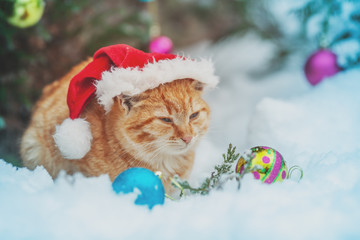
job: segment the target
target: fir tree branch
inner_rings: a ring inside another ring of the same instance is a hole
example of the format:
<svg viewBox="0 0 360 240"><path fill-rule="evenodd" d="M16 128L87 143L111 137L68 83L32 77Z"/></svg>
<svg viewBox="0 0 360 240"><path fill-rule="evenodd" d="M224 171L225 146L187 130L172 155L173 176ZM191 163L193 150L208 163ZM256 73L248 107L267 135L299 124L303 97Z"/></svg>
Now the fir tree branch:
<svg viewBox="0 0 360 240"><path fill-rule="evenodd" d="M235 171L233 166L235 161L239 158L240 153L235 153L237 147L233 147L230 143L226 154L223 154L223 163L215 166L215 171L211 173L211 176L205 179L201 185L197 188L192 187L187 181L181 180L178 176L174 176L171 180L172 185L180 190L180 197L184 196L186 189L192 194L196 194L207 195L212 189L221 187L222 184L221 179L225 175L227 179L233 177Z"/></svg>

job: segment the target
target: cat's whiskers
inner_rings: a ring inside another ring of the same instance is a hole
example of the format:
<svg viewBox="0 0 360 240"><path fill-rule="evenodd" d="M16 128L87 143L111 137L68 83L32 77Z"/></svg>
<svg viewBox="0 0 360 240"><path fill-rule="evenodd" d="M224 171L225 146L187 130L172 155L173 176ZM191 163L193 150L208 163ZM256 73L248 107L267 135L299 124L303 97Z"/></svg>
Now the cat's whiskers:
<svg viewBox="0 0 360 240"><path fill-rule="evenodd" d="M143 151L147 153L150 152L155 151L153 150L157 148L156 147L154 143L155 142L149 142L151 143L142 144L141 147Z"/></svg>
<svg viewBox="0 0 360 240"><path fill-rule="evenodd" d="M159 152L163 149L162 148L166 147L166 146L152 150L151 153L145 153L146 149L149 149L154 148L153 144L145 144L147 145L143 146L143 151L133 151L130 155L128 152L124 152L118 156L120 157L118 158L127 157L128 159L126 160L131 161L143 161L149 163L151 163L151 161L153 157L154 154L161 153ZM130 156L131 157L130 160L128 157ZM149 159L150 157L150 160L146 160ZM145 150L144 148L145 146Z"/></svg>
<svg viewBox="0 0 360 240"><path fill-rule="evenodd" d="M151 162L152 162L155 157L159 156L163 149L169 146L165 145L162 145L164 146L161 146L152 153L152 155L148 161Z"/></svg>
<svg viewBox="0 0 360 240"><path fill-rule="evenodd" d="M151 143L146 143L141 145L141 146L139 150L139 146L134 146L134 148L136 148L137 155L139 155L139 157L144 158L145 155L152 155L154 152L159 151L159 147L155 146L158 145L154 142L149 142ZM162 147L162 144L159 145ZM142 151L139 151L140 149Z"/></svg>
<svg viewBox="0 0 360 240"><path fill-rule="evenodd" d="M134 151L130 152L126 151L122 151L122 153L118 155L119 160L120 159L127 158L125 159L129 162L140 161L144 161L145 158L146 160L146 154L141 153L141 151ZM151 147L150 145L152 144L147 144L146 148L147 147L149 148Z"/></svg>
<svg viewBox="0 0 360 240"><path fill-rule="evenodd" d="M130 157L128 156L132 157L130 158L131 159L127 158L128 161L137 160L135 156L132 154L127 153L129 152L123 151L123 153L117 156L121 159L123 159L123 157Z"/></svg>
<svg viewBox="0 0 360 240"><path fill-rule="evenodd" d="M164 153L163 149L169 147L168 143L163 144L165 145L160 146L157 150L153 152L153 156L148 161L155 165L157 169L163 171L164 177L165 179L170 176L174 176L172 175L176 174L175 169L177 169L179 166L178 156L166 153ZM155 161L153 160L157 158Z"/></svg>
<svg viewBox="0 0 360 240"><path fill-rule="evenodd" d="M152 164L155 164L157 169L161 169L163 168L165 163L169 160L169 156L164 155L164 153L163 149L168 147L168 144L163 144L165 145L162 145L153 152L151 156L147 161ZM168 167L165 168L170 172L171 169L168 169ZM153 160L156 158L157 158L155 161Z"/></svg>

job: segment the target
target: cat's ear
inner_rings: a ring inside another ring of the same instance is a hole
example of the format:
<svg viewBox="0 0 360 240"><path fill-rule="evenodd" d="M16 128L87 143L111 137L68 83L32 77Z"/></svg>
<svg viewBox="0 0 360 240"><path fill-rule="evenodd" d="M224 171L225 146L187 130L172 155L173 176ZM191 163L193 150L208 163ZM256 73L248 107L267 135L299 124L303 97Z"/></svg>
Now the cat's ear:
<svg viewBox="0 0 360 240"><path fill-rule="evenodd" d="M138 95L132 96L127 95L123 94L116 96L114 99L115 102L126 111L126 113L130 112L130 111L134 105L135 104L141 100L141 99Z"/></svg>
<svg viewBox="0 0 360 240"><path fill-rule="evenodd" d="M192 83L193 86L195 90L199 91L203 91L204 87L205 84L196 80L195 79Z"/></svg>

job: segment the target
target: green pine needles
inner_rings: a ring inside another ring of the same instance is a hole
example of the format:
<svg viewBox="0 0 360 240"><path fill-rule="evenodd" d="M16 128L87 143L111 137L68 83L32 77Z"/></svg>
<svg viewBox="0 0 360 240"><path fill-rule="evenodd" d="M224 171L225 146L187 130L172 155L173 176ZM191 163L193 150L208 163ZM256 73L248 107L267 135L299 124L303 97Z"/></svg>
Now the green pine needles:
<svg viewBox="0 0 360 240"><path fill-rule="evenodd" d="M213 171L210 176L205 179L201 185L197 188L191 186L188 181L180 179L177 175L171 178L171 182L174 187L180 189L180 198L187 194L194 194L207 195L214 189L221 189L224 184L229 180L235 179L238 184L238 191L241 186L241 181L244 175L251 172L256 171L265 171L262 166L258 165L252 165L252 159L251 150L246 152L242 155L236 152L236 147L232 146L230 143L226 154L223 154L223 163L215 166ZM169 198L174 199L169 196Z"/></svg>
<svg viewBox="0 0 360 240"><path fill-rule="evenodd" d="M215 171L211 173L211 176L207 177L200 186L201 187L196 188L192 187L187 181L181 180L178 176L174 176L171 180L173 186L180 189L180 197L184 196L186 190L193 194L207 195L212 189L216 189L221 188L224 179L228 180L227 179L235 177L240 179L245 172L245 171L241 174L235 174L234 162L238 159L240 154L235 152L237 147L233 147L230 143L228 148L227 153L222 155L224 160L222 164L215 166Z"/></svg>

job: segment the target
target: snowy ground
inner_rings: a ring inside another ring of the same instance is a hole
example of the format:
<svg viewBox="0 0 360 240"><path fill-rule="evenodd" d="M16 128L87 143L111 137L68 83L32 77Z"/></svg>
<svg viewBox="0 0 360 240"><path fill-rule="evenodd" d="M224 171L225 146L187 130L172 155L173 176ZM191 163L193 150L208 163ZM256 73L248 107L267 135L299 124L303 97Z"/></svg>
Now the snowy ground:
<svg viewBox="0 0 360 240"><path fill-rule="evenodd" d="M214 191L208 196L192 196L177 202L167 200L163 206L157 206L151 211L133 204L134 196L118 196L112 191L109 177L85 178L79 175L74 177L63 176L54 182L42 167L32 171L14 168L0 159L0 239L196 239L360 239L360 233L360 135L360 70L356 69L339 74L312 88L306 81L302 72L303 60L295 57L284 66L284 70L268 75L264 78L253 80L250 73L262 67L271 59L274 49L270 43L261 41L254 35L250 34L243 38L233 38L214 46L206 47L197 46L189 50L192 55L211 55L215 62L217 71L223 80L216 90L208 93L207 98L212 108L212 126L208 135L199 148L191 181L194 185L210 173L215 163L219 162L229 143L234 143L240 153L253 146L264 145L277 149L284 157L288 166L299 165L304 169L304 178L300 183L290 180L278 184L266 185L254 180L252 176L245 177L241 190L237 192L235 183L229 182L222 191Z"/></svg>

